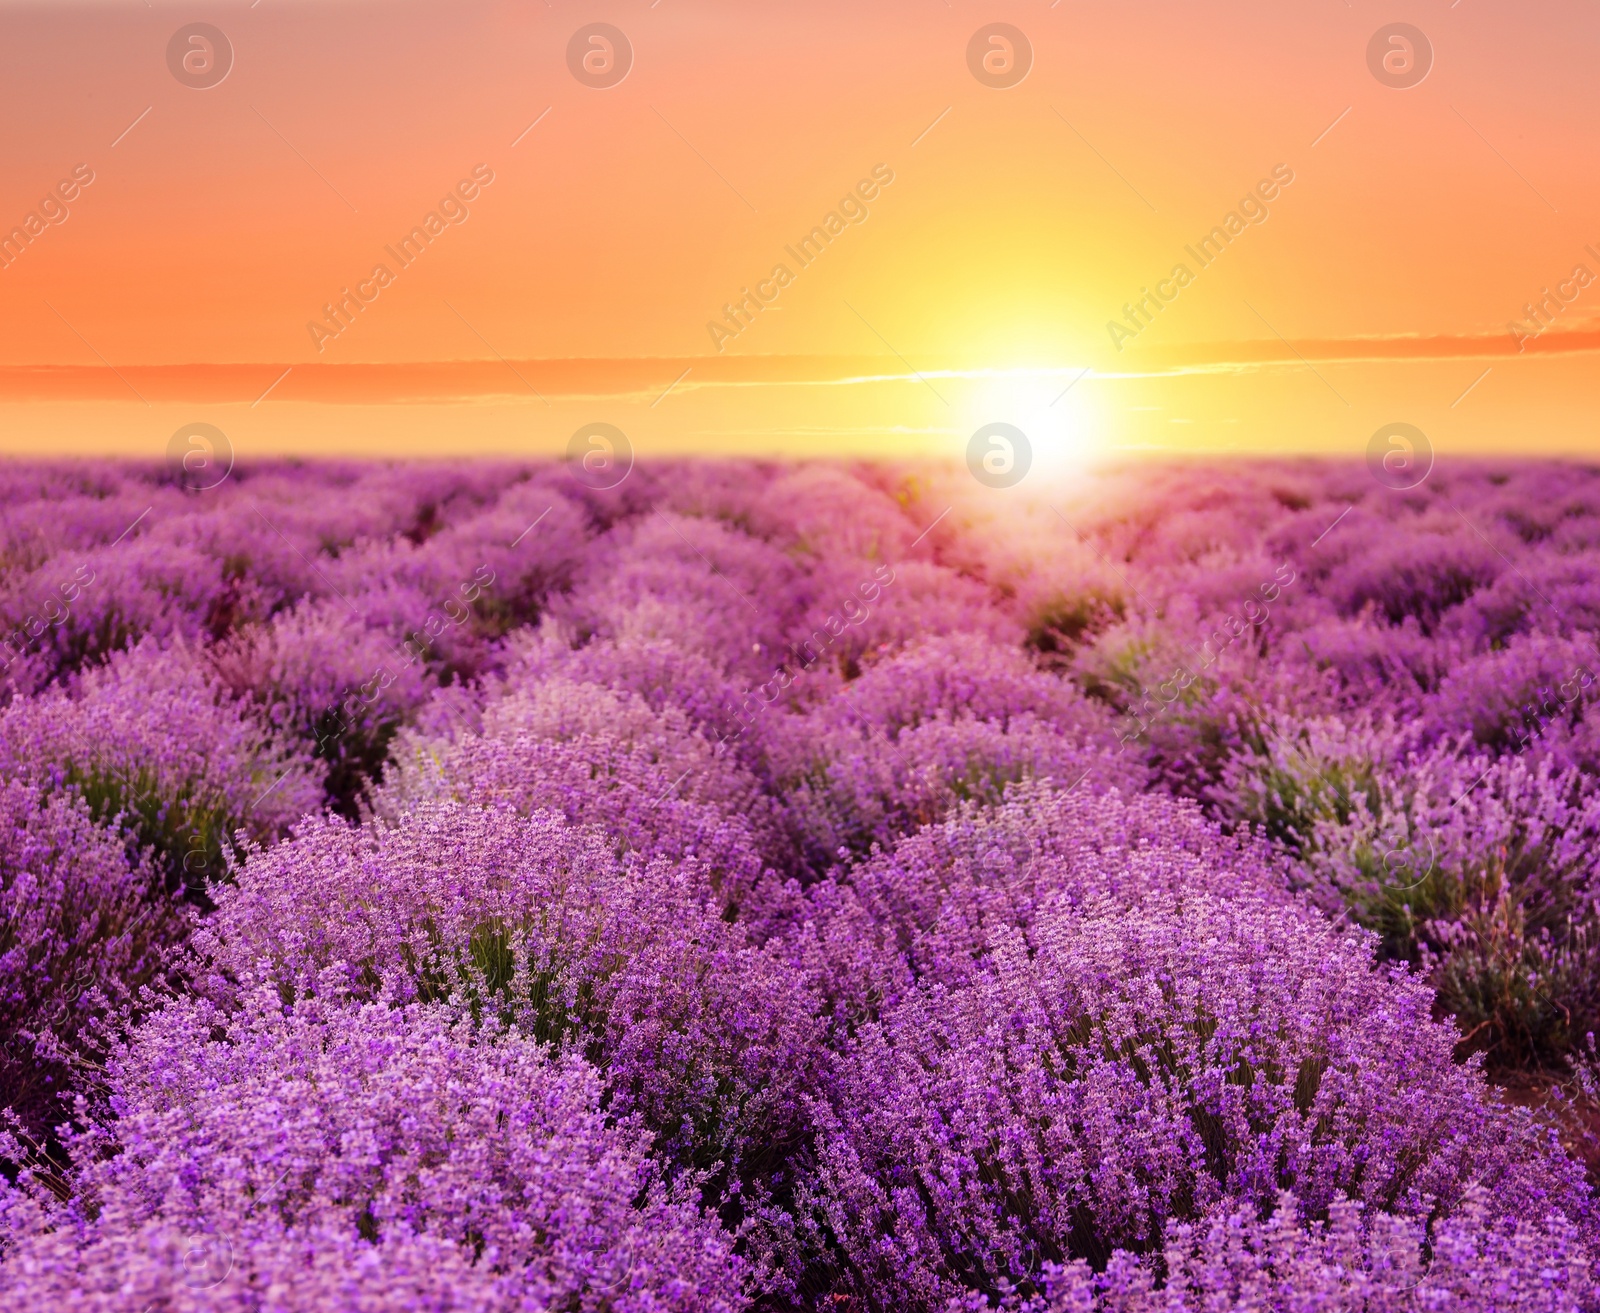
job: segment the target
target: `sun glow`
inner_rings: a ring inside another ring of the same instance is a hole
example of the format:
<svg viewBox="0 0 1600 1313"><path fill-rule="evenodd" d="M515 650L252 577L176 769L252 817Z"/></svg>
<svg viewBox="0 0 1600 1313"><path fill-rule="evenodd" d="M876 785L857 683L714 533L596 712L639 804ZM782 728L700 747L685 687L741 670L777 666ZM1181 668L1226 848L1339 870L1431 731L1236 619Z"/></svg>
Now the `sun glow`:
<svg viewBox="0 0 1600 1313"><path fill-rule="evenodd" d="M1040 490L1083 475L1106 446L1106 438L1089 371L1080 366L1060 370L1011 372L974 379L968 397L960 409L964 420L963 441L986 424L1003 423L1015 426L1027 438L1029 467L1023 481Z"/></svg>

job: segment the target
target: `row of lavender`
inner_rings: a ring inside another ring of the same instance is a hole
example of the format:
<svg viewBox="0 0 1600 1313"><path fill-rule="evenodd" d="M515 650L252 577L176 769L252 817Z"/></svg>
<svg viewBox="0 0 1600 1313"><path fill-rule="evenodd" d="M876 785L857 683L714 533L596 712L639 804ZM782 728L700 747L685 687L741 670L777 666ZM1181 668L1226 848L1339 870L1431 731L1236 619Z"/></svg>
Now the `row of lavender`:
<svg viewBox="0 0 1600 1313"><path fill-rule="evenodd" d="M567 468L272 467L199 493L136 467L11 467L0 473L0 810L0 1290L62 1306L113 1309L1211 1309L1559 1309L1599 1307L1600 1214L1574 1149L1596 1100L1600 702L1600 474L1564 466L1457 467L1399 493L1345 467L1129 469L1059 498L986 490L943 468L694 465L643 470L604 492ZM1483 1069L1551 1090L1537 1113L1508 1106Z"/></svg>

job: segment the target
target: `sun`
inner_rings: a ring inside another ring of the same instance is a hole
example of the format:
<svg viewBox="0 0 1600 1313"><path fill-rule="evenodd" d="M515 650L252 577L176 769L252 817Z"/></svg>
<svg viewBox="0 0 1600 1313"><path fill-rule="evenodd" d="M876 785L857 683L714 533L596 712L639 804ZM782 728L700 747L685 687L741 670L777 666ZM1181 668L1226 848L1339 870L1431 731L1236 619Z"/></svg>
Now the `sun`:
<svg viewBox="0 0 1600 1313"><path fill-rule="evenodd" d="M1026 441L1026 454L1018 453L1016 459L1025 459L1029 468L1020 482L1041 489L1073 481L1088 471L1102 447L1103 432L1095 399L1094 379L1085 367L1064 367L1060 369L1032 369L985 373L973 378L962 405L963 441L986 425L1006 424L1021 432ZM1008 451L1000 459L1012 459Z"/></svg>

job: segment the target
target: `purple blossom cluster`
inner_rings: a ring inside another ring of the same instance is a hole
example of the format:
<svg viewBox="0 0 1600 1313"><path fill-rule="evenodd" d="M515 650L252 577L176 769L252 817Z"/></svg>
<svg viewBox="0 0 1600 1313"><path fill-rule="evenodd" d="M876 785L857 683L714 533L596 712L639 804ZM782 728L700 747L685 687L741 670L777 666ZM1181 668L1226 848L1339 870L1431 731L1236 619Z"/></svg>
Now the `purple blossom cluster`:
<svg viewBox="0 0 1600 1313"><path fill-rule="evenodd" d="M140 861L130 865L118 837L94 822L82 800L64 795L48 797L16 780L0 783L0 889L5 900L0 965L0 1098L32 1136L42 1136L54 1119L59 1099L94 1060L97 1023L160 975L168 952L182 942L189 924L184 907L167 896L158 875Z"/></svg>
<svg viewBox="0 0 1600 1313"><path fill-rule="evenodd" d="M469 1310L1120 1313L1190 1310L1600 1310L1600 1074L1592 1032L1600 1029L1600 471L1532 464L1444 466L1404 493L1343 465L1138 466L1050 495L987 489L944 467L700 463L643 467L602 491L560 466L263 465L199 492L136 466L9 465L0 476L0 1288L17 1304L114 1310Z"/></svg>
<svg viewBox="0 0 1600 1313"><path fill-rule="evenodd" d="M163 649L149 636L100 665L83 670L72 683L12 701L0 714L0 776L84 800L96 818L124 831L130 844L150 853L175 886L202 886L222 873L223 855L241 831L260 836L274 835L319 800L314 771L305 753L250 715L208 668L206 657L181 638Z"/></svg>
<svg viewBox="0 0 1600 1313"><path fill-rule="evenodd" d="M738 1307L739 1268L726 1236L694 1206L666 1188L645 1151L649 1135L601 1110L598 1074L579 1057L558 1057L527 1034L473 1024L441 1007L356 1004L329 992L286 1005L271 988L250 992L225 1012L196 999L170 1005L148 1021L108 1072L107 1120L85 1115L66 1143L76 1164L73 1198L60 1202L37 1173L26 1169L4 1200L9 1288L67 1306L110 1310L136 1306L225 1309L421 1308L459 1310L547 1307L635 1310L730 1310Z"/></svg>

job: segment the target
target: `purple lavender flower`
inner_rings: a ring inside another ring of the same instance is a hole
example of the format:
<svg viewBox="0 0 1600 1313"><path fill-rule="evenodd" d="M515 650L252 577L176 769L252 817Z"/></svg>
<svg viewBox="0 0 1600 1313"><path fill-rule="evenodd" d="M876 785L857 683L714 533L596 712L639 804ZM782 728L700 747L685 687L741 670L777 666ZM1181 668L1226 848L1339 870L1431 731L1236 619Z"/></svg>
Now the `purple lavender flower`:
<svg viewBox="0 0 1600 1313"><path fill-rule="evenodd" d="M231 692L254 701L261 717L276 730L295 737L327 765L326 792L332 805L349 815L368 784L379 776L395 734L418 713L433 683L424 664L408 656L390 636L367 625L337 601L307 602L277 616L268 626L246 628L210 651L211 664Z"/></svg>
<svg viewBox="0 0 1600 1313"><path fill-rule="evenodd" d="M184 936L189 922L187 911L168 897L158 875L142 864L129 865L119 837L93 822L82 800L61 793L47 799L19 782L0 783L0 1108L11 1108L35 1137L69 1112L62 1102L97 1054L94 1025L158 977L166 952Z"/></svg>
<svg viewBox="0 0 1600 1313"><path fill-rule="evenodd" d="M135 847L151 847L172 888L199 888L223 875L223 855L239 831L265 838L316 804L319 793L308 757L288 746L231 696L187 645L164 650L147 640L104 666L85 672L74 691L58 690L12 703L0 713L0 775L27 781L48 792L65 790L85 799L96 819L120 826Z"/></svg>
<svg viewBox="0 0 1600 1313"><path fill-rule="evenodd" d="M711 1172L708 1191L769 1171L799 1131L800 1100L816 1056L820 1025L805 982L781 958L750 943L742 926L724 920L706 872L694 862L618 862L603 834L569 826L548 811L525 816L448 802L420 802L394 821L353 828L331 820L307 820L294 838L250 857L198 936L218 998L267 984L288 998L326 989L330 979L364 999L460 1001L485 1020L502 1019L528 1036L583 1051L600 1067L612 1115L639 1115L657 1137L656 1153L681 1169Z"/></svg>
<svg viewBox="0 0 1600 1313"><path fill-rule="evenodd" d="M1381 933L1387 955L1422 965L1464 1032L1499 1065L1560 1057L1600 1020L1600 940L1595 873L1600 867L1600 794L1590 776L1545 754L1533 759L1488 756L1452 742L1418 749L1416 733L1394 728L1282 716L1273 721L1261 748L1232 762L1223 803L1235 822L1251 822L1296 856L1303 880L1331 909L1349 907L1359 921Z"/></svg>
<svg viewBox="0 0 1600 1313"><path fill-rule="evenodd" d="M151 1304L233 1310L422 1307L471 1310L540 1307L692 1311L740 1308L741 1269L716 1223L664 1185L648 1157L649 1136L602 1111L599 1075L577 1055L555 1056L530 1037L473 1025L441 1006L348 1003L332 988L285 1002L271 987L247 990L227 1012L203 1001L178 1001L148 1020L109 1068L111 1119L90 1117L67 1141L72 1163L61 1200L31 1171L0 1191L0 1283L15 1300L106 1310Z"/></svg>
<svg viewBox="0 0 1600 1313"><path fill-rule="evenodd" d="M1142 764L1114 741L1108 716L1058 677L1035 670L1020 654L995 647L977 635L936 639L873 666L807 717L791 717L773 769L802 849L815 871L827 870L843 851L860 857L925 824L937 822L959 802L998 803L1008 784L1027 779L1052 779L1062 787L1137 789L1143 782Z"/></svg>
<svg viewBox="0 0 1600 1313"><path fill-rule="evenodd" d="M1583 1150L1598 1085L1586 1032L1600 1028L1600 474L1574 465L1444 461L1414 490L1383 489L1357 466L1302 461L1107 469L1050 495L982 496L959 467L766 462L642 464L616 489L590 489L564 465L319 463L242 466L198 496L151 467L42 464L0 468L0 1109L0 1290L56 1308L901 1309L1119 1313L1227 1309L1598 1309L1596 1196L1558 1137Z"/></svg>
<svg viewBox="0 0 1600 1313"><path fill-rule="evenodd" d="M1029 931L994 930L985 961L960 985L945 984L935 969L853 1032L817 1116L820 1128L816 1172L801 1191L818 1233L836 1242L839 1285L872 1300L924 1306L1036 1285L1041 1261L1109 1263L1115 1251L1159 1252L1176 1224L1244 1206L1265 1211L1282 1190L1294 1190L1302 1226L1349 1197L1364 1215L1387 1212L1416 1223L1459 1214L1475 1186L1489 1191L1491 1221L1554 1217L1592 1263L1596 1225L1582 1173L1529 1117L1496 1103L1476 1071L1453 1063L1454 1030L1431 1021L1432 992L1403 976L1374 971L1369 943L1334 931L1297 907L1257 896L1147 893L1134 907L1064 900L1043 908Z"/></svg>
<svg viewBox="0 0 1600 1313"><path fill-rule="evenodd" d="M492 699L478 712L479 732L459 732L452 741L405 734L396 746L395 760L372 804L380 814L396 817L427 800L447 798L509 806L525 813L548 808L576 823L599 826L613 837L618 853L697 861L709 874L720 896L736 908L761 878L766 858L782 862L784 844L775 810L754 779L731 755L719 753L676 707L654 712L639 696L552 677Z"/></svg>

